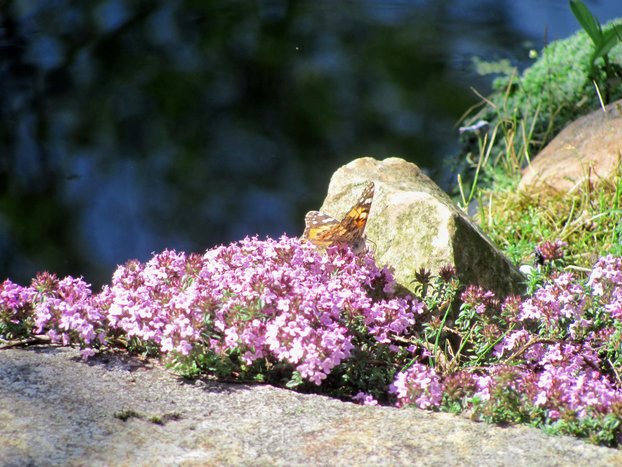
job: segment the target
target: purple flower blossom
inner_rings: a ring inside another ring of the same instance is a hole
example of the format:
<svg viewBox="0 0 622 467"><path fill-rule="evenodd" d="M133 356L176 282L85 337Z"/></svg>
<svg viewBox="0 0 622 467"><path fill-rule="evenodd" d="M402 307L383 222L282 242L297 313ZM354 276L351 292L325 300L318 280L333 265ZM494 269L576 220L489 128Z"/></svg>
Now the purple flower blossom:
<svg viewBox="0 0 622 467"><path fill-rule="evenodd" d="M494 348L493 354L497 357L499 357L517 350L528 342L530 337L530 333L523 329L514 331L505 336Z"/></svg>
<svg viewBox="0 0 622 467"><path fill-rule="evenodd" d="M59 280L53 275L45 273L38 276L26 294L33 307L35 333L46 333L53 342L62 342L65 346L77 341L88 349L93 345L103 345L106 334L105 318L93 297L89 285L80 278L67 277ZM86 358L91 352L87 350L82 354Z"/></svg>
<svg viewBox="0 0 622 467"><path fill-rule="evenodd" d="M378 405L378 401L371 395L367 393L363 392L359 392L351 398L357 403L363 405L373 406L377 406Z"/></svg>
<svg viewBox="0 0 622 467"><path fill-rule="evenodd" d="M533 403L552 411L551 419L555 414L570 411L576 412L579 417L585 417L590 412L607 413L614 403L619 404L622 400L622 392L598 370L599 356L588 344L579 345L571 344L554 344L549 347L541 362L544 366L543 371L539 372L536 384L538 391Z"/></svg>
<svg viewBox="0 0 622 467"><path fill-rule="evenodd" d="M542 322L550 327L558 324L560 320L567 319L580 319L585 311L585 296L584 289L576 281L572 273L563 273L554 275L551 282L536 291L532 297L526 300L521 304L519 316L519 320L534 320Z"/></svg>
<svg viewBox="0 0 622 467"><path fill-rule="evenodd" d="M444 388L440 378L436 373L434 369L426 366L420 363L415 363L405 371L399 372L394 381L390 386L389 393L397 395L397 400L396 406L401 407L407 405L415 405L420 408L424 409L439 406L442 400L442 396Z"/></svg>
<svg viewBox="0 0 622 467"><path fill-rule="evenodd" d="M31 311L32 301L35 291L29 287L24 287L14 283L7 278L0 286L0 319L13 324L18 324L28 317Z"/></svg>
<svg viewBox="0 0 622 467"><path fill-rule="evenodd" d="M477 285L469 285L461 295L461 300L467 305L472 306L476 313L481 315L487 311L485 310L493 310L497 309L499 305L499 301L495 296L494 292L486 290L482 287Z"/></svg>
<svg viewBox="0 0 622 467"><path fill-rule="evenodd" d="M622 258L609 255L600 259L594 267L587 283L591 288L593 295L597 296L604 305L605 310L616 320L622 320Z"/></svg>
<svg viewBox="0 0 622 467"><path fill-rule="evenodd" d="M7 278L0 286L0 303L3 309L11 310L15 313L31 304L32 298L35 292L31 287L24 287L14 283ZM13 318L12 321L16 322Z"/></svg>

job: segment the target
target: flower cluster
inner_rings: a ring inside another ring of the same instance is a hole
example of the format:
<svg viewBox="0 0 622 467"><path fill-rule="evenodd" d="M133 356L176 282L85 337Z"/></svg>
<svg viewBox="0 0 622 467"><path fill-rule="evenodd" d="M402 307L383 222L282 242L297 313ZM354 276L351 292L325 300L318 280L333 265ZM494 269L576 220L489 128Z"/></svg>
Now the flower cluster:
<svg viewBox="0 0 622 467"><path fill-rule="evenodd" d="M525 405L543 410L549 422L566 417L582 417L603 415L616 410L622 405L622 389L614 375L619 372L620 348L616 341L606 342L616 335L609 327L611 320L596 320L599 310L604 308L611 318L619 319L622 294L622 259L609 256L600 259L594 267L588 281L584 284L570 273L555 273L528 298L522 301L512 297L503 305L512 308L512 327L494 348L492 353L498 360L521 366L491 365L486 372L487 376L473 396L485 399L491 394L514 389ZM606 355L602 349L617 349Z"/></svg>
<svg viewBox="0 0 622 467"><path fill-rule="evenodd" d="M16 289L7 283L1 309L17 310L29 299L34 305L35 333L45 332L54 340L67 344L78 340L90 354L92 344L102 344L106 337L120 334L157 348L165 355L191 357L206 351L225 356L237 351L248 365L259 359L290 364L302 378L320 384L333 369L351 356L355 337L370 336L380 345L390 344L392 337L407 333L421 307L420 303L407 297L392 297L395 280L387 269L379 269L370 255L357 256L347 248L331 248L325 256L309 244L285 237L278 240L245 239L239 242L207 251L203 256L166 250L145 263L131 261L117 269L110 285L104 287L100 294L92 295L89 286L81 280L68 277L61 280L45 274L29 289Z"/></svg>
<svg viewBox="0 0 622 467"><path fill-rule="evenodd" d="M476 313L480 315L491 309L495 309L499 306L499 302L494 293L486 290L482 287L477 285L469 285L461 295L461 300L467 305L473 308Z"/></svg>
<svg viewBox="0 0 622 467"><path fill-rule="evenodd" d="M134 260L116 269L110 285L105 287L98 297L98 302L105 312L111 328L120 330L129 339L136 338L140 341L156 345L164 353L175 351L188 356L193 343L200 339L203 323L202 310L211 303L205 297L206 291L197 290L196 275L202 264L201 258L196 255L187 256L183 253L166 250L144 264Z"/></svg>
<svg viewBox="0 0 622 467"><path fill-rule="evenodd" d="M557 260L563 258L564 254L563 249L567 247L567 243L560 240L556 240L555 242L550 241L546 241L536 246L535 251L536 256L539 262L552 261Z"/></svg>
<svg viewBox="0 0 622 467"><path fill-rule="evenodd" d="M622 309L622 258L607 256L597 261L587 283L570 273L554 273L537 288L532 295L523 299L516 296L507 297L502 303L491 293L478 286L468 286L461 295L463 303L452 333L461 335L463 340L459 348L464 362L477 362L462 367L460 361L454 361L453 365L424 365L421 360L397 374L389 391L396 396L397 406L414 405L423 408L444 407L449 410L469 408L489 420L503 423L521 421L551 425L557 422L603 419L611 414L620 414L622 409L622 389L616 376L622 369L621 323ZM600 433L607 443L622 441L619 431L608 438L601 433L616 432L618 424L610 424Z"/></svg>
<svg viewBox="0 0 622 467"><path fill-rule="evenodd" d="M590 410L603 414L607 413L613 404L619 404L622 399L622 394L600 370L600 360L597 354L587 343L582 345L569 343L565 344L557 343L549 346L543 354L539 361L544 369L539 374L535 385L537 389L534 400L535 405L546 407L550 418L554 420L560 417L560 411L574 412L580 417L586 416Z"/></svg>
<svg viewBox="0 0 622 467"><path fill-rule="evenodd" d="M353 401L362 405L374 406L378 405L378 401L371 395L367 393L361 391L354 395L352 398Z"/></svg>
<svg viewBox="0 0 622 467"><path fill-rule="evenodd" d="M45 334L62 345L79 343L86 358L102 345L129 345L156 350L176 365L212 371L215 362L226 362L227 374L285 368L294 386L305 380L317 384L351 384L343 393L365 406L393 400L397 406L458 410L468 408L495 421L539 421L543 424L622 413L622 389L617 377L622 371L622 258L609 256L599 259L586 282L568 272L550 274L528 297L508 296L502 301L480 286L468 286L460 296L464 304L455 312L450 305L458 289L453 270L444 270L437 279L425 270L418 274L431 287L422 291L423 301L395 294L396 284L390 270L379 268L370 254L357 255L347 248L332 247L323 255L313 245L282 236L279 240L251 238L209 250L202 255L165 250L145 263L130 261L116 270L110 283L96 295L81 278L61 278L43 272L26 288L7 280L0 284L0 340L19 339L31 334ZM561 243L542 247L549 259L557 259ZM438 278L446 287L432 288Z"/></svg>
<svg viewBox="0 0 622 467"><path fill-rule="evenodd" d="M594 267L588 281L590 287L593 295L597 296L604 305L605 310L609 313L611 317L618 321L622 321L622 258L609 255L600 259Z"/></svg>
<svg viewBox="0 0 622 467"><path fill-rule="evenodd" d="M522 303L519 319L523 321L533 320L549 328L555 327L562 323L571 323L582 319L585 311L585 292L582 286L578 284L572 273L554 274L550 282L536 291L532 297Z"/></svg>
<svg viewBox="0 0 622 467"><path fill-rule="evenodd" d="M488 397L490 393L512 389L521 395L527 407L531 406L543 409L547 418L551 421L570 416L582 418L591 415L604 415L622 403L622 391L603 371L599 370L601 361L599 357L589 344L555 343L553 344L537 344L528 354L527 363L520 367L494 366L489 368L489 377L475 395ZM500 377L508 374L508 370L512 372L509 378Z"/></svg>
<svg viewBox="0 0 622 467"><path fill-rule="evenodd" d="M86 358L94 353L91 347L103 344L106 333L106 325L104 316L91 292L90 286L80 278L67 277L60 280L53 274L43 273L37 276L30 287L22 287L14 284L7 280L2 284L0 307L3 312L14 315L10 322L17 323L19 319L27 321L33 320L33 330L35 334L45 333L53 342L68 345L75 342L81 343L83 347L82 355ZM25 337L8 335L4 337Z"/></svg>
<svg viewBox="0 0 622 467"><path fill-rule="evenodd" d="M32 314L32 302L35 291L28 287L23 287L7 279L0 285L0 337L9 339L25 337L29 331L29 324Z"/></svg>
<svg viewBox="0 0 622 467"><path fill-rule="evenodd" d="M390 387L389 392L396 395L398 408L405 405L415 405L420 408L424 409L439 406L441 402L444 388L440 378L433 368L428 367L420 363L415 363L406 370L399 372Z"/></svg>

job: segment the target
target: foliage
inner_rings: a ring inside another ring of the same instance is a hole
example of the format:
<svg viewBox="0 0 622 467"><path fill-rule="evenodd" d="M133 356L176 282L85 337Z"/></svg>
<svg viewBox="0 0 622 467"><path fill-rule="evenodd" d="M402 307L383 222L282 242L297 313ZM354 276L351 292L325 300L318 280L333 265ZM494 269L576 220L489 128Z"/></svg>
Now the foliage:
<svg viewBox="0 0 622 467"><path fill-rule="evenodd" d="M607 78L610 78L610 70L608 52L616 45L622 41L622 28L613 25L608 29L604 30L599 22L592 14L584 3L580 0L570 0L570 8L583 29L588 34L594 45L593 51L589 61L590 69L590 75L595 75L596 69L595 63L597 59L603 58L607 74Z"/></svg>
<svg viewBox="0 0 622 467"><path fill-rule="evenodd" d="M489 119L484 131L465 135L470 140L465 159L470 166L459 177L460 203L464 209L473 207L476 203L479 208L475 216L483 229L505 252L515 264L531 263L539 258L534 255L536 246L546 240L560 240L567 243L563 266L586 272L599 257L607 254L622 255L622 230L620 201L622 193L622 166L609 181L590 176L571 193L556 193L552 191L529 193L516 189L524 168L539 149L553 137L560 128L575 117L600 105L596 84L604 91L611 84L611 89L605 93L612 99L622 97L621 74L613 76L609 73L622 65L622 47L611 48L608 63L600 59L594 62L596 76L590 73L590 57L593 52L592 41L586 32L580 32L568 39L555 42L546 47L537 61L520 76L513 74L496 79L496 92L485 100L485 106L476 117ZM610 32L615 26L615 21L602 29Z"/></svg>

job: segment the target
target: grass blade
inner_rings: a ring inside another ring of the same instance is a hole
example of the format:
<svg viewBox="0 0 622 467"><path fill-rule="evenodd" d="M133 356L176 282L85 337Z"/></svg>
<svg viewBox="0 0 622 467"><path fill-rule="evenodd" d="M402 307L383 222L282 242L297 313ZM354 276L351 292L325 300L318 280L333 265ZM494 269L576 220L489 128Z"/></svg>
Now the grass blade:
<svg viewBox="0 0 622 467"><path fill-rule="evenodd" d="M600 24L581 0L570 0L570 7L574 15L581 26L590 37L596 46L598 47L602 41L602 29Z"/></svg>
<svg viewBox="0 0 622 467"><path fill-rule="evenodd" d="M609 29L602 34L602 38L601 43L597 44L591 58L591 63L594 63L595 60L608 54L611 49L618 43L622 42L621 35L622 35L622 31L618 31L615 26L613 28Z"/></svg>

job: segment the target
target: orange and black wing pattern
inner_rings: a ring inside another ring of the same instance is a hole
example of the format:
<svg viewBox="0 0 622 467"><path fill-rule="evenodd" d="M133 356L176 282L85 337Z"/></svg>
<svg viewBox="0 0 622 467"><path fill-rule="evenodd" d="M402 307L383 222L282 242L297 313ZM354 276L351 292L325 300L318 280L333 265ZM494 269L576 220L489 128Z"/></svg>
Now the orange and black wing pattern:
<svg viewBox="0 0 622 467"><path fill-rule="evenodd" d="M310 211L305 217L306 227L302 237L321 248L326 248L333 245L340 244L346 244L358 251L364 244L364 233L374 194L374 182L368 182L356 204L350 209L341 221L340 221L318 211Z"/></svg>

